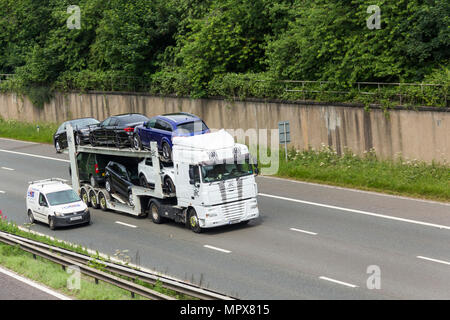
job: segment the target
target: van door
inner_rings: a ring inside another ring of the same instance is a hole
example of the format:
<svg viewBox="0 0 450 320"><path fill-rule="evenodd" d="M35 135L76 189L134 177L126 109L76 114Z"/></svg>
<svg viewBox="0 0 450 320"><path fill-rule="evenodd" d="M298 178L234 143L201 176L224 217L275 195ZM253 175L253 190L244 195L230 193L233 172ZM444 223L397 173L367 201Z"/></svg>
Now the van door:
<svg viewBox="0 0 450 320"><path fill-rule="evenodd" d="M35 212L35 219L42 222L48 223L49 206L45 196L43 193L39 192L39 195L38 202L35 209L34 214Z"/></svg>

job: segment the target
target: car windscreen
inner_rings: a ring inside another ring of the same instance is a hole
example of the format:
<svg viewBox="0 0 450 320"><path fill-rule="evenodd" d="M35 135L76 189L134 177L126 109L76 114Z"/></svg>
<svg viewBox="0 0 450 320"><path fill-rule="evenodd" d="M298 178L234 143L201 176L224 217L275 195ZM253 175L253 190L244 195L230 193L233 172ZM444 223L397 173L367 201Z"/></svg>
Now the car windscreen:
<svg viewBox="0 0 450 320"><path fill-rule="evenodd" d="M209 129L203 121L191 121L193 122L188 122L177 125L177 132L181 134L188 134L196 132L201 132Z"/></svg>
<svg viewBox="0 0 450 320"><path fill-rule="evenodd" d="M119 125L121 126L125 126L125 125L139 122L143 122L148 121L148 118L146 116L137 114L133 114L135 115L131 115L119 118Z"/></svg>
<svg viewBox="0 0 450 320"><path fill-rule="evenodd" d="M46 194L49 204L53 206L75 202L81 201L80 197L72 190L70 189L71 190L66 190L54 192Z"/></svg>
<svg viewBox="0 0 450 320"><path fill-rule="evenodd" d="M78 127L80 128L99 123L99 121L95 119L91 118L86 118L88 119L82 119L74 120L70 122L73 128L74 127Z"/></svg>

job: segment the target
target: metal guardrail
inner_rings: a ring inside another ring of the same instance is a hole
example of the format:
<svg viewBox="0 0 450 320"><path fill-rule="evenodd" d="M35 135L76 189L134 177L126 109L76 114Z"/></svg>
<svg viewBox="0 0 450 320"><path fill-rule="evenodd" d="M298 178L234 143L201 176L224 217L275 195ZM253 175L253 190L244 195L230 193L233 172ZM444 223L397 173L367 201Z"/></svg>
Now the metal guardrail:
<svg viewBox="0 0 450 320"><path fill-rule="evenodd" d="M79 267L80 272L95 279L106 282L131 292L153 300L174 300L176 299L119 277L120 276L138 280L153 285L158 283L164 288L202 300L235 300L234 298L190 284L186 283L146 271L137 270L126 266L98 259L54 246L42 243L22 237L4 232L0 232L0 242L12 245L19 245L21 249L30 253L47 259L64 267L73 266ZM93 268L88 265L93 262L97 262L103 266L106 272Z"/></svg>

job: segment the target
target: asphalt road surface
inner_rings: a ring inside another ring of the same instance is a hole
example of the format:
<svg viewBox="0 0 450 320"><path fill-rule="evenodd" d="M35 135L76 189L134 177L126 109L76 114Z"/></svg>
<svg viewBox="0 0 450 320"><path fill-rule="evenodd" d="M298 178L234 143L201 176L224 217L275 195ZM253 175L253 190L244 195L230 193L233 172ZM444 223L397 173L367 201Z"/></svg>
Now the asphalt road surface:
<svg viewBox="0 0 450 320"><path fill-rule="evenodd" d="M405 198L258 176L260 218L245 226L239 225L211 229L199 235L172 221L158 226L147 218L137 218L123 214L91 209L93 223L89 226L66 228L52 231L44 224L34 225L33 230L94 249L112 256L118 250L126 250L133 263L243 299L450 299L450 204ZM55 154L53 146L0 139L0 209L10 219L20 224L27 223L25 197L28 181L53 177L69 179L67 154Z"/></svg>

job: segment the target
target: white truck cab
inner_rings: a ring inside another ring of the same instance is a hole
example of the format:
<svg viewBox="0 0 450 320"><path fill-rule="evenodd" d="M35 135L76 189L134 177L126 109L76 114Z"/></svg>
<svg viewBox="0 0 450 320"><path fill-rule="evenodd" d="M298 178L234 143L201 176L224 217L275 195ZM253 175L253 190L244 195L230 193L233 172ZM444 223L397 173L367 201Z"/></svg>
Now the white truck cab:
<svg viewBox="0 0 450 320"><path fill-rule="evenodd" d="M37 221L45 223L53 230L57 227L67 226L81 224L90 224L90 212L87 206L81 199L75 191L61 179L54 178L30 182L27 192L26 199L26 205L29 222L33 223Z"/></svg>

